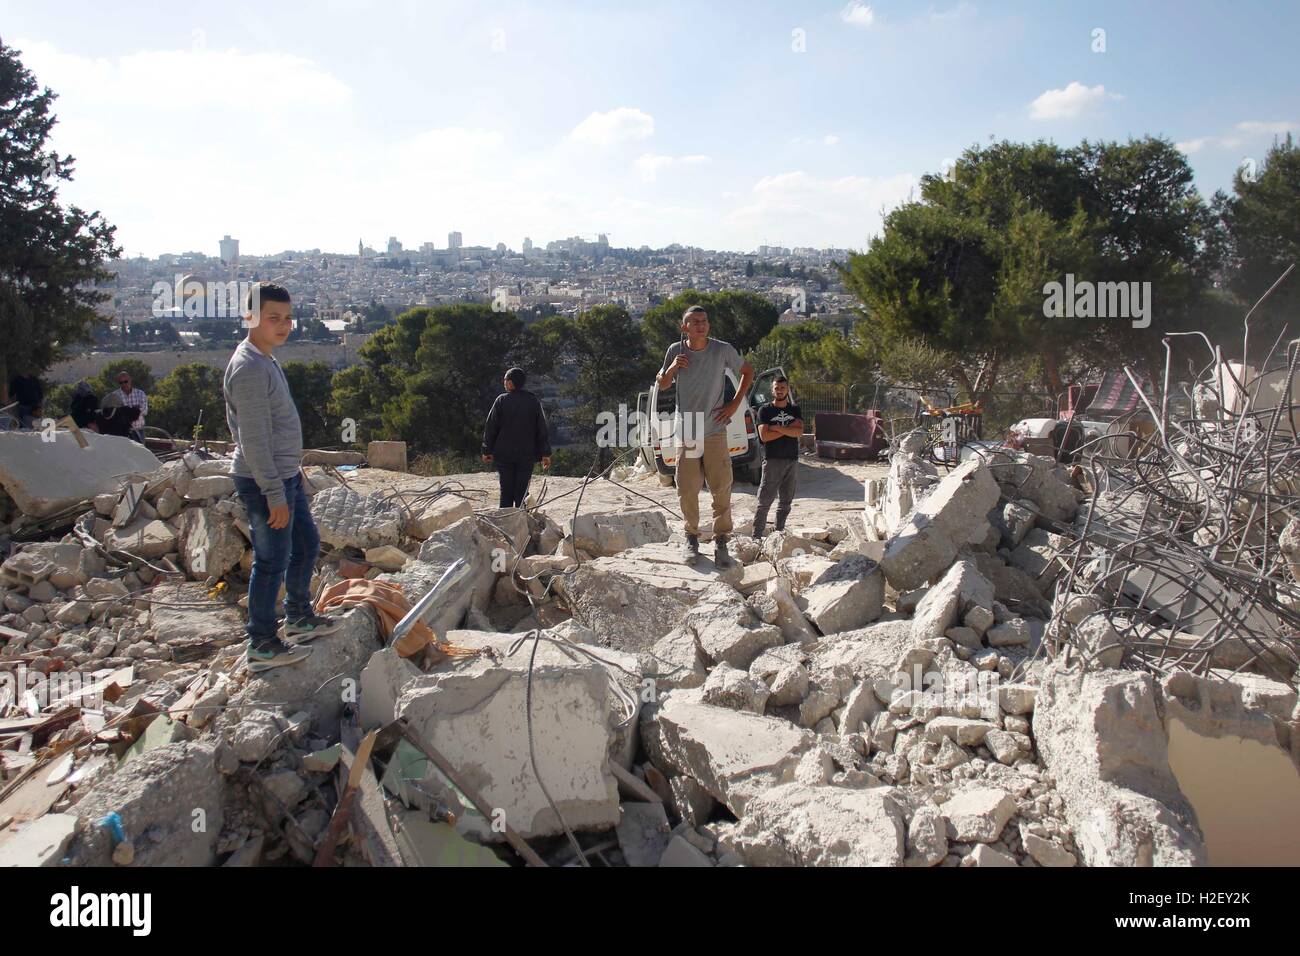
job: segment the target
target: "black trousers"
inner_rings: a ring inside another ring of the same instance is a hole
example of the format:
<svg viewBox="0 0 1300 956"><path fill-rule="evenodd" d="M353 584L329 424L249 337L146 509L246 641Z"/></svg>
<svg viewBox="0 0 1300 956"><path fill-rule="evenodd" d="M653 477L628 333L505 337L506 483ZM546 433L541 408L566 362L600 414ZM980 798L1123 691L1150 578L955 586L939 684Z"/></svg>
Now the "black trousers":
<svg viewBox="0 0 1300 956"><path fill-rule="evenodd" d="M499 477L500 508L523 507L534 466L534 462L520 463L495 462Z"/></svg>

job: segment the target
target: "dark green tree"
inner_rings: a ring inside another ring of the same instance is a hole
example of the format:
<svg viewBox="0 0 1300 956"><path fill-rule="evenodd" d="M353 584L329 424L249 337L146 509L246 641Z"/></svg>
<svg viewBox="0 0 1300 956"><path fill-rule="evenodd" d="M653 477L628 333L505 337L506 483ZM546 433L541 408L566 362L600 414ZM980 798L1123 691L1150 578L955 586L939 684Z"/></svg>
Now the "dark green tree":
<svg viewBox="0 0 1300 956"><path fill-rule="evenodd" d="M533 327L543 348L554 356L556 365L573 373L561 391L575 402L568 413L569 421L584 443L595 445L602 415L611 416L615 424L621 416L619 405L626 405L625 415L630 421L638 391L646 387L660 363L644 350L640 329L625 309L614 304L591 308L574 318L553 317L542 320ZM614 453L609 445L601 444L599 451L602 466L608 463Z"/></svg>
<svg viewBox="0 0 1300 956"><path fill-rule="evenodd" d="M1300 307L1300 216L1300 150L1289 133L1284 141L1276 142L1256 170L1239 169L1233 181L1233 196L1217 196L1229 239L1229 289L1238 296L1245 310L1263 295L1293 262L1298 267L1272 295L1251 320L1251 350L1257 361L1269 349L1285 321L1290 321L1292 335L1295 331L1295 317ZM1239 342L1229 342L1233 356L1240 352ZM1235 329L1240 340L1240 312Z"/></svg>
<svg viewBox="0 0 1300 956"><path fill-rule="evenodd" d="M191 363L179 366L157 383L150 398L150 412L148 424L164 429L177 439L192 440L196 435L196 428L201 424L201 438L229 441L231 437L226 419L226 410L223 389L223 370L203 363Z"/></svg>
<svg viewBox="0 0 1300 956"><path fill-rule="evenodd" d="M333 371L324 362L316 361L311 363L291 361L285 363L282 367L299 414L303 435L304 448L328 448L340 445L342 431L340 422L328 413L328 405L332 392Z"/></svg>
<svg viewBox="0 0 1300 956"><path fill-rule="evenodd" d="M779 311L775 305L762 296L748 291L730 290L714 293L687 290L666 300L648 311L641 321L645 346L656 360L656 368L661 364L668 347L681 339L681 317L686 308L697 303L707 310L710 320L710 337L731 343L742 355L754 348L777 323Z"/></svg>
<svg viewBox="0 0 1300 956"><path fill-rule="evenodd" d="M96 310L109 296L94 287L113 278L102 262L121 255L114 241L114 228L97 212L86 212L74 205L65 208L59 203L58 184L72 179L75 158L50 150L46 144L56 117L49 111L56 95L48 88L40 89L34 76L22 65L18 51L0 41L0 342L0 399L7 403L9 379L14 372L25 368L39 372L49 367L72 343L91 341L93 329L107 321Z"/></svg>

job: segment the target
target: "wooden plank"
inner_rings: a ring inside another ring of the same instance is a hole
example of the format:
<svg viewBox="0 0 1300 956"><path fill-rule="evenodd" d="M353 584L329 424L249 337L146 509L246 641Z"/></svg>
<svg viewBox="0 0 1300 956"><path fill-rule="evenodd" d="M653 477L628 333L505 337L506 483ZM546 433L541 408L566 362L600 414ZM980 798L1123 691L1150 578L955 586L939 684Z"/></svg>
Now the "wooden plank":
<svg viewBox="0 0 1300 956"><path fill-rule="evenodd" d="M363 742L360 728L346 723L341 728L343 751L340 764L345 767L350 778L355 764L361 763L360 777L356 786L356 799L350 818L351 830L357 835L362 853L373 867L398 867L403 865L400 850L390 828L383 793L369 765L369 757L359 761L358 754Z"/></svg>
<svg viewBox="0 0 1300 956"><path fill-rule="evenodd" d="M5 821L5 827L14 822L28 822L43 816L68 788L66 759L56 759L42 768L10 793L0 804L0 821ZM5 842L12 831L0 831L0 845Z"/></svg>
<svg viewBox="0 0 1300 956"><path fill-rule="evenodd" d="M322 840L313 863L313 867L328 867L334 863L334 853L344 828L348 825L357 798L360 784L370 760L377 731L371 730L361 742L349 769L340 799L330 820L325 835Z"/></svg>
<svg viewBox="0 0 1300 956"><path fill-rule="evenodd" d="M418 738L410 729L405 720L399 718L398 722L402 727L405 739L433 763L446 779L466 797L486 820L492 821L494 817L492 808L485 804L476 792L466 787L456 776L449 763L434 747ZM529 865L543 867L548 865L515 830L507 823L504 828L507 841L525 860Z"/></svg>
<svg viewBox="0 0 1300 956"><path fill-rule="evenodd" d="M9 627L0 625L0 636L8 640L12 640L16 638L25 638L27 633Z"/></svg>
<svg viewBox="0 0 1300 956"><path fill-rule="evenodd" d="M659 803L664 803L663 798L646 783L613 761L607 761L609 770L625 788L631 794L646 802Z"/></svg>
<svg viewBox="0 0 1300 956"><path fill-rule="evenodd" d="M134 666L130 665L114 671L95 683L84 687L53 702L55 705L62 706L78 705L87 698L101 698L111 703L120 698L123 691L131 686L134 679ZM112 688L117 687L115 695Z"/></svg>

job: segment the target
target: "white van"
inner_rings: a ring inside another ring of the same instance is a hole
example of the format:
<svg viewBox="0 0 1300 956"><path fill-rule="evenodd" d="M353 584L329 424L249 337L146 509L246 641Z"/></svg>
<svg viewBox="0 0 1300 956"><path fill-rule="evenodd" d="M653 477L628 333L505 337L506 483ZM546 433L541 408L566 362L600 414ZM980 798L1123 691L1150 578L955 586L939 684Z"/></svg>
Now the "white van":
<svg viewBox="0 0 1300 956"><path fill-rule="evenodd" d="M639 393L637 399L638 421L650 421L649 433L638 434L637 441L647 466L655 468L663 485L673 484L680 440L681 421L676 415L676 385L661 391L656 382L649 391ZM756 409L771 401L773 380L784 375L783 369L776 367L758 374L748 393L728 423L727 436L734 471L755 485L760 483L764 450L757 434ZM724 388L724 403L732 400L740 383L739 375L726 368ZM796 401L792 390L789 401Z"/></svg>

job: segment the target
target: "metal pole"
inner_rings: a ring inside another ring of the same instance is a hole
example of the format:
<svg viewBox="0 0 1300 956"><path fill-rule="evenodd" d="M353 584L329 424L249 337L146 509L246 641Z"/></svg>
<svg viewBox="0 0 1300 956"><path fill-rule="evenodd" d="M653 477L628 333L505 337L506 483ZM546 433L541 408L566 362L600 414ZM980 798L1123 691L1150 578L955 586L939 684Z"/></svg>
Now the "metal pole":
<svg viewBox="0 0 1300 956"><path fill-rule="evenodd" d="M422 596L394 628L387 644L391 646L396 643L418 622L422 620L434 603L444 596L447 591L469 573L470 565L464 558L460 558L451 564L432 588Z"/></svg>

